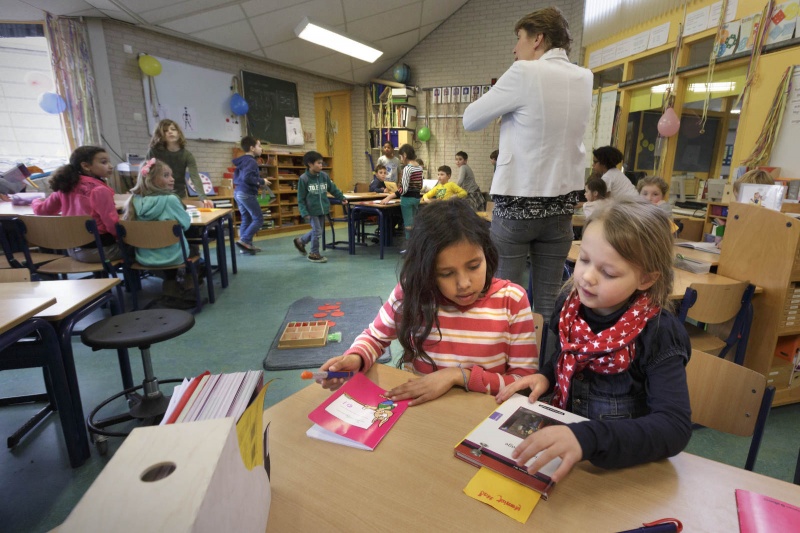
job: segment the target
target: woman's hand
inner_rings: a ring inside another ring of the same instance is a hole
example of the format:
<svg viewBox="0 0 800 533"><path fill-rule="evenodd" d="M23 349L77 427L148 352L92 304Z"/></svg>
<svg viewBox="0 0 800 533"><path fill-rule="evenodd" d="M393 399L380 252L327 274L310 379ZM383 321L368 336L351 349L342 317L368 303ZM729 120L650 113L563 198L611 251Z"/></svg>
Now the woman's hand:
<svg viewBox="0 0 800 533"><path fill-rule="evenodd" d="M443 395L455 385L463 383L463 378L460 368L446 368L407 382L390 390L385 394L388 398L394 401L410 399L409 406L418 405L437 398Z"/></svg>
<svg viewBox="0 0 800 533"><path fill-rule="evenodd" d="M583 455L582 449L573 432L566 425L556 425L542 428L531 435L518 445L512 454L518 465L523 466L535 456L540 453L538 458L528 466L527 470L530 474L534 474L556 457L560 457L563 461L551 477L554 482L561 481L577 462L582 461Z"/></svg>
<svg viewBox="0 0 800 533"><path fill-rule="evenodd" d="M541 374L534 374L532 375L524 376L512 383L502 387L496 396L497 403L502 403L520 390L530 387L532 391L528 398L532 403L536 400L550 388L549 380Z"/></svg>
<svg viewBox="0 0 800 533"><path fill-rule="evenodd" d="M362 366L362 361L361 357L355 354L346 354L340 356L334 357L325 362L320 368L320 371L331 371L358 372ZM345 383L346 379L340 378L332 378L334 379L320 380L318 381L324 389L329 389L334 392Z"/></svg>
<svg viewBox="0 0 800 533"><path fill-rule="evenodd" d="M213 208L214 206L213 201L208 199L204 199L206 200L203 200L203 207L206 208Z"/></svg>

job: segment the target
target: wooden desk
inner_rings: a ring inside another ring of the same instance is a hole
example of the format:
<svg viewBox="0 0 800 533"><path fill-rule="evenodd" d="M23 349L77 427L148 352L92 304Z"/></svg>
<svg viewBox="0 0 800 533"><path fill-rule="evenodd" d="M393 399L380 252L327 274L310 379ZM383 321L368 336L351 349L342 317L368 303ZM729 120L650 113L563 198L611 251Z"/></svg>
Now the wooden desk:
<svg viewBox="0 0 800 533"><path fill-rule="evenodd" d="M680 247L676 245L673 248L676 255L679 254L691 259L707 262L713 267L718 266L720 255L690 248ZM573 242L567 257L567 261L576 262L578 258L580 249L580 241L573 241Z"/></svg>
<svg viewBox="0 0 800 533"><path fill-rule="evenodd" d="M264 412L264 421L270 421L271 505L267 531L281 532L334 531L536 531L547 532L578 531L617 531L639 527L642 522L672 516L682 520L686 532L739 531L734 490L741 487L800 506L800 487L684 453L670 459L622 470L606 471L582 462L560 483L549 500L539 502L525 526L466 496L461 492L478 470L453 456L453 447L493 410L494 400L491 396L454 389L435 401L408 409L373 453L309 438L304 434L312 424L306 416L330 394L314 383ZM367 375L386 390L409 379L410 374L384 365L375 365Z"/></svg>
<svg viewBox="0 0 800 533"><path fill-rule="evenodd" d="M209 285L209 302L213 304L215 300L213 285L213 266L211 260L209 244L209 230L213 227L217 227L216 236L217 244L216 248L218 265L221 277L221 284L223 288L228 287L228 276L223 222L227 220L229 224L231 261L234 273L236 273L236 252L234 240L232 210L231 208L214 208L209 211L199 211L199 217L192 217L191 226L200 230L206 269L206 275Z"/></svg>
<svg viewBox="0 0 800 533"><path fill-rule="evenodd" d="M383 259L385 246L390 246L392 242L393 222L393 213L400 208L400 199L395 199L386 204L374 201L356 202L349 202L350 210L349 209L348 223L349 255L355 255L355 250L357 233L356 226L356 216L360 213L365 213L378 216L379 220L380 234L380 259ZM383 199L386 195L381 196Z"/></svg>
<svg viewBox="0 0 800 533"><path fill-rule="evenodd" d="M358 193L352 192L348 192L343 194L348 201L349 202L358 202L370 200L382 199L386 197L388 193L364 192Z"/></svg>
<svg viewBox="0 0 800 533"><path fill-rule="evenodd" d="M0 310L0 334L4 333L8 330L27 320L46 308L56 303L56 298L52 297L48 298L22 298L5 301L3 306Z"/></svg>
<svg viewBox="0 0 800 533"><path fill-rule="evenodd" d="M0 218L11 218L22 215L34 215L33 209L31 205L15 205L11 202L0 201ZM121 212L124 208L127 199L132 195L129 194L115 194L114 197L115 204L117 211Z"/></svg>

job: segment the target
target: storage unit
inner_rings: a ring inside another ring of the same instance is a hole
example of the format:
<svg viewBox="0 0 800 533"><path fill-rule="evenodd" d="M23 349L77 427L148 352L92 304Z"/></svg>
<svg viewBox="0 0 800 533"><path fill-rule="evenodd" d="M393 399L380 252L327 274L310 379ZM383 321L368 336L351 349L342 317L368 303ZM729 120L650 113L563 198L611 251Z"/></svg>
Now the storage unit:
<svg viewBox="0 0 800 533"><path fill-rule="evenodd" d="M413 143L417 119L416 99L412 89L407 88L401 89L389 87L378 84L371 84L369 95L369 126L371 154L375 163L381 154L381 145L388 140L397 148L402 145Z"/></svg>
<svg viewBox="0 0 800 533"><path fill-rule="evenodd" d="M793 380L790 386L790 374L785 367L791 364L783 357L776 357L776 350L791 344L800 332L800 315L796 306L800 304L800 220L780 212L753 205L734 202L729 205L725 235L721 251L718 273L739 280L747 280L764 290L753 298L754 313L744 365L761 373L773 380L777 392L773 405L779 405L800 402L800 380Z"/></svg>
<svg viewBox="0 0 800 533"><path fill-rule="evenodd" d="M265 218L264 225L257 235L259 236L302 229L310 229L310 225L303 220L298 207L297 190L299 178L306 170L303 160L303 153L287 153L272 152L262 154L263 164L259 164L261 176L271 182L271 188L275 196L274 200L264 194L258 198ZM332 177L332 157L323 157L324 162L323 171ZM235 209L235 223L238 227L241 220L237 205Z"/></svg>

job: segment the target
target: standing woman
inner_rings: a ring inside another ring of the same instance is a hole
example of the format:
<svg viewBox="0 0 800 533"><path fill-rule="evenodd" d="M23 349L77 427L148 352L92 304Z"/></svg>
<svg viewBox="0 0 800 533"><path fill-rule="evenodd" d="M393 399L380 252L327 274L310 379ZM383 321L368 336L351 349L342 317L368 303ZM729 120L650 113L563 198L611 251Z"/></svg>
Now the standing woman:
<svg viewBox="0 0 800 533"><path fill-rule="evenodd" d="M188 169L194 188L197 192L199 199L203 201L204 207L213 208L213 202L206 197L201 180L193 154L185 148L186 140L178 124L168 118L160 121L154 133L146 157L146 161L154 158L164 162L171 168L174 181L174 192L181 198L187 197L186 182L185 176Z"/></svg>
<svg viewBox="0 0 800 533"><path fill-rule="evenodd" d="M499 253L498 278L508 279L523 286L527 285L526 258L530 255L533 280L533 298L535 311L549 317L554 309L555 299L561 285L563 266L572 242L572 213L584 186L585 151L582 140L590 113L593 77L591 71L572 64L567 56L571 41L567 21L559 10L551 7L538 10L523 17L515 25L517 43L513 50L515 62L489 91L464 111L463 124L467 131L480 130L501 116L499 153L491 190L494 205L491 234Z"/></svg>

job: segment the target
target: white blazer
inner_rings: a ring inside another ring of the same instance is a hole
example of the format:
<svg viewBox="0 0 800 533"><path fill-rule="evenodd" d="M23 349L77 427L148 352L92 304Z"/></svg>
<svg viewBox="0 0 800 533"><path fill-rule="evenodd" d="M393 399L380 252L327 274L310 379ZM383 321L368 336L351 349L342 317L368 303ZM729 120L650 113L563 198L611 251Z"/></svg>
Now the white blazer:
<svg viewBox="0 0 800 533"><path fill-rule="evenodd" d="M499 155L490 194L529 197L554 197L583 189L586 160L583 139L590 116L593 78L592 72L571 63L562 48L548 50L539 60L520 60L515 62L486 94L466 108L463 118L464 128L470 132L482 129L501 116Z"/></svg>

